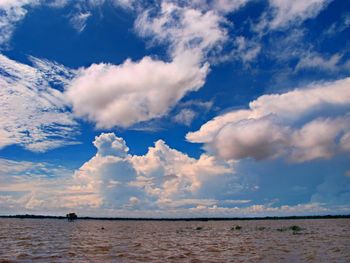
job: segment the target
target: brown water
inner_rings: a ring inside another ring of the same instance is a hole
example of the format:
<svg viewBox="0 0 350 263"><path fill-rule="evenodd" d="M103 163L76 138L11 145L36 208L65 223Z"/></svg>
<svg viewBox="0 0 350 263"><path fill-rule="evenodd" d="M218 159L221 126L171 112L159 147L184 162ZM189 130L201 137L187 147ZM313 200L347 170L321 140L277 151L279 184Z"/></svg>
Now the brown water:
<svg viewBox="0 0 350 263"><path fill-rule="evenodd" d="M106 221L84 220L69 222L64 220L46 219L0 219L0 262L151 262L350 262L350 219L339 219L252 221L230 221L186 222L178 221L174 222L164 221ZM277 229L291 226L297 225L304 229L300 231L278 231ZM242 230L230 230L234 225L240 225Z"/></svg>

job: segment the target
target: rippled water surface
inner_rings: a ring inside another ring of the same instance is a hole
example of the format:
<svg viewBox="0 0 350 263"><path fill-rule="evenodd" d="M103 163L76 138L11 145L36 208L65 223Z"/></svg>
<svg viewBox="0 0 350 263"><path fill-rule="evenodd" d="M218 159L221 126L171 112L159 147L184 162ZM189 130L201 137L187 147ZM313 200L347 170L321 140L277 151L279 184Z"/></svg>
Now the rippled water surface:
<svg viewBox="0 0 350 263"><path fill-rule="evenodd" d="M110 221L78 220L74 222L52 219L0 219L0 262L29 262L33 261L42 262L350 262L350 219L285 220L233 221L210 221L206 222L184 221ZM287 228L293 225L297 225L303 229L297 232ZM242 226L240 230L231 228L237 225Z"/></svg>

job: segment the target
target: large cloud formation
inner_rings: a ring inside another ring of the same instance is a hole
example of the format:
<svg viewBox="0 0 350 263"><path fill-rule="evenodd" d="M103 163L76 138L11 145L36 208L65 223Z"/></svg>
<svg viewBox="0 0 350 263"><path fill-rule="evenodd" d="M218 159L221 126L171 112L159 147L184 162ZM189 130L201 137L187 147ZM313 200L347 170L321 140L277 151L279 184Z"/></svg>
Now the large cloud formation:
<svg viewBox="0 0 350 263"><path fill-rule="evenodd" d="M153 59L149 57L145 57L140 62L134 62L130 60L125 61L121 66L106 64L95 64L86 69L82 69L78 74L78 77L73 81L66 94L72 102L74 113L79 116L95 122L99 128L110 128L114 126L128 127L136 123L163 116L178 101L188 92L197 90L203 85L208 69L208 65L199 66L196 57L189 61L185 61L178 59L172 62L165 62ZM191 54L186 58L190 60Z"/></svg>
<svg viewBox="0 0 350 263"><path fill-rule="evenodd" d="M216 152L221 158L237 160L250 157L259 160L286 156L290 161L301 162L320 158L329 159L335 155L350 152L350 77L336 81L320 84L315 84L303 89L297 89L281 94L264 95L249 104L249 109L235 110L217 117L203 125L199 131L188 133L187 140L197 143L205 143L208 150Z"/></svg>
<svg viewBox="0 0 350 263"><path fill-rule="evenodd" d="M103 64L94 64L87 68L80 69L78 75L68 88L66 94L73 106L75 114L93 122L100 128L110 128L115 126L128 127L136 123L163 116L181 99L190 91L196 91L204 85L206 77L209 71L209 64L204 62L207 52L224 41L226 37L226 32L221 26L222 18L212 11L203 12L199 10L188 8L164 2L156 15L152 15L150 11L146 10L139 15L135 25L137 31L140 35L169 45L169 51L170 61L164 61L147 56L139 61L132 61L128 59L122 65Z"/></svg>
<svg viewBox="0 0 350 263"><path fill-rule="evenodd" d="M228 13L237 11L249 2L248 0L233 1L221 0L208 0L200 3L196 1L189 3L181 1L161 1L150 9L146 3L129 0L102 0L98 1L78 0L73 6L71 21L78 32L85 28L87 19L92 10L105 4L122 7L134 12L137 18L135 22L135 30L141 37L148 38L151 42L166 46L168 50L168 58L163 60L154 57L148 56L136 61L129 59L119 65L105 63L95 64L85 68L81 68L73 81L69 84L65 95L70 102L76 116L95 123L98 128L129 127L135 124L164 116L183 98L191 91L196 91L202 87L209 72L208 56L213 55L217 56L217 52L228 39L226 27L228 23L225 17ZM269 15L261 17L269 22L272 28L282 27L286 24L316 16L329 1L323 0L314 0L307 3L300 1L291 1L271 0L267 11ZM69 1L21 0L13 1L0 1L0 43L6 44L9 40L17 22L24 18L30 7L42 5L58 8L68 5ZM239 54L244 63L253 60L261 50L259 45L248 45L243 37L238 37L238 50L231 54Z"/></svg>
<svg viewBox="0 0 350 263"><path fill-rule="evenodd" d="M238 175L233 172L233 163L229 164L218 160L213 156L203 155L197 160L167 146L164 141L158 141L143 155L130 155L124 140L112 133L97 136L94 143L97 148L97 154L76 171L58 165L40 162L29 162L0 159L0 214L33 213L61 215L74 209L79 215L97 216L150 217L248 216L321 214L328 213L346 213L350 210L347 205L349 196L345 193L349 183L343 175L343 185L335 184L333 171L329 176L336 188L328 189L326 181L321 183L309 202L305 202L301 204L277 205L278 200L262 198L261 193L257 197L259 186L249 185L237 180ZM236 199L243 195L245 199Z"/></svg>
<svg viewBox="0 0 350 263"><path fill-rule="evenodd" d="M102 207L119 209L131 207L142 209L167 208L187 205L194 206L207 202L208 194L204 201L201 196L205 185L218 178L228 176L232 177L234 164L218 161L215 157L204 154L198 159L192 158L185 154L171 148L162 140L156 141L154 147L150 147L147 153L141 156L128 154L128 148L124 140L113 133L103 133L95 139L94 144L97 148L97 154L74 173L75 183L74 188L86 192L86 204L98 204Z"/></svg>

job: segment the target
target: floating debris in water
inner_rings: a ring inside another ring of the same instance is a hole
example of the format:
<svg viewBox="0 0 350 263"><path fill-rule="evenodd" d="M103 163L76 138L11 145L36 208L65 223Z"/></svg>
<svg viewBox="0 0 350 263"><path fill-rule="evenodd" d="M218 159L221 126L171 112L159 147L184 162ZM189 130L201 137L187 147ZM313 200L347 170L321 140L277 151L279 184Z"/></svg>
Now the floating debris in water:
<svg viewBox="0 0 350 263"><path fill-rule="evenodd" d="M240 230L243 228L241 226L237 225L235 226L234 226L230 229L233 230Z"/></svg>
<svg viewBox="0 0 350 263"><path fill-rule="evenodd" d="M292 225L292 226L280 228L279 228L276 230L280 232L293 231L293 234L299 233L298 232L303 230L303 228L300 228L302 227L296 225Z"/></svg>
<svg viewBox="0 0 350 263"><path fill-rule="evenodd" d="M296 225L292 225L294 226L290 226L289 229L293 231L299 231L304 230L302 228Z"/></svg>

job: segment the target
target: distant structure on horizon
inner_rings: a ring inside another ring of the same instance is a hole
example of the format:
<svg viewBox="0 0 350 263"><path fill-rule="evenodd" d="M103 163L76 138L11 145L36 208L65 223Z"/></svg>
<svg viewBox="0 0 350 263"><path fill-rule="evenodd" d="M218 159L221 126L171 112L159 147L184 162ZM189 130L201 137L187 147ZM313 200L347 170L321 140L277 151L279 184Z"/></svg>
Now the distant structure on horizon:
<svg viewBox="0 0 350 263"><path fill-rule="evenodd" d="M67 215L66 213L66 218L67 216L68 221L72 221L77 219L79 217L74 213L68 213Z"/></svg>

